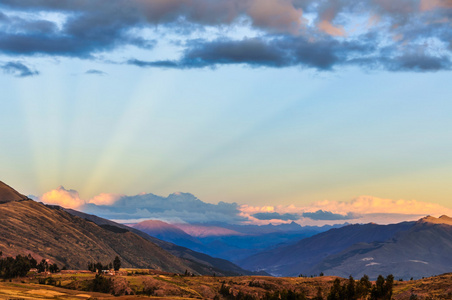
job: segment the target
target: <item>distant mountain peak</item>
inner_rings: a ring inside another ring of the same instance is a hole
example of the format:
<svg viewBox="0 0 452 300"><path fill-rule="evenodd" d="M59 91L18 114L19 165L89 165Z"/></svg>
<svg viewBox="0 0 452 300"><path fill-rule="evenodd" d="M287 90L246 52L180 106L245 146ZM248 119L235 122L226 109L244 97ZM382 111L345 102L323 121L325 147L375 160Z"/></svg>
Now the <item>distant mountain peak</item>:
<svg viewBox="0 0 452 300"><path fill-rule="evenodd" d="M441 224L452 225L452 218L449 217L445 215L440 216L439 218L435 218L435 217L429 215L419 220L418 223L424 223Z"/></svg>
<svg viewBox="0 0 452 300"><path fill-rule="evenodd" d="M5 203L9 202L25 200L29 198L21 194L6 184L4 182L0 181L0 203Z"/></svg>

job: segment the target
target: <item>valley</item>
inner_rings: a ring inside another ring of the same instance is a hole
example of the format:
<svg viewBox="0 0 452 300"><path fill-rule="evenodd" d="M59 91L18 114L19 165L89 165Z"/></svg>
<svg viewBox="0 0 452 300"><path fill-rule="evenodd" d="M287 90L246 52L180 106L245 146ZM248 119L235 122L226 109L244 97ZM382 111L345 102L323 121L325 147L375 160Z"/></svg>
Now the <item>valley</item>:
<svg viewBox="0 0 452 300"><path fill-rule="evenodd" d="M143 297L167 299L328 299L334 288L342 293L351 287L366 286L359 278L365 275L371 280L364 295L353 299L365 299L378 283L381 275L387 276L386 281L393 294L391 299L452 299L451 251L452 247L452 219L444 215L438 218L427 216L415 222L405 222L387 225L367 224L355 224L331 229L315 234L311 232L308 237L297 237L289 243L281 243L245 258L236 260L237 265L223 258L215 257L158 238L199 241L200 236L213 232L225 239L232 233L233 239L240 238L244 242L259 230L261 235L276 235L281 228L297 228L298 225L257 227L249 226L213 227L185 225L185 230L159 221L149 221L133 227L78 211L40 203L26 197L0 181L0 254L5 260L18 255L32 257L49 265L58 265L62 270L51 273L39 273L31 270L26 277L4 276L0 286L0 299L113 299L133 299ZM102 276L85 270L92 263L101 263L100 268L108 269L107 265L116 255L122 263L120 272L102 271Z"/></svg>

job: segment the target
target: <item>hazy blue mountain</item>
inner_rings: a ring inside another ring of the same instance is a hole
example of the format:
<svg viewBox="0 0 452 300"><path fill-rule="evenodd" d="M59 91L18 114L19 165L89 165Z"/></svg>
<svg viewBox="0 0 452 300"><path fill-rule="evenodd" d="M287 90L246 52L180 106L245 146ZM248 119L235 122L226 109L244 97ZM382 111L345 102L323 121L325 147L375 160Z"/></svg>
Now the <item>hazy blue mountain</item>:
<svg viewBox="0 0 452 300"><path fill-rule="evenodd" d="M335 228L302 240L294 244L289 245L285 245L250 256L238 262L239 265L250 270L263 270L271 274L279 276L296 276L300 274L311 275L311 270L317 265L331 255L337 254L346 249L358 243L362 243L383 242L393 237L396 233L408 230L416 223L412 222L403 222L403 223L388 225L378 225L373 223L360 225L350 225L339 228Z"/></svg>
<svg viewBox="0 0 452 300"><path fill-rule="evenodd" d="M205 268L209 269L213 273L235 276L233 275L251 275L255 274L268 275L266 272L253 272L246 270L227 260L221 258L213 257L204 253L192 250L188 248L155 238L140 230L93 215L70 209L64 209L66 212L92 222L100 226L111 230L114 228L118 228L132 232L152 242L177 257L184 259L189 264L192 269L199 270L199 272L205 274Z"/></svg>
<svg viewBox="0 0 452 300"><path fill-rule="evenodd" d="M176 245L188 248L192 250L199 251L204 253L208 253L207 247L196 238L188 234L176 226L167 223L162 221L156 220L148 220L135 224L131 224L130 226L158 239L176 244Z"/></svg>
<svg viewBox="0 0 452 300"><path fill-rule="evenodd" d="M170 224L160 221L143 221L145 222L129 225L154 237L197 251L213 256L236 262L253 254L279 246L295 243L302 239L324 231L331 228L333 226L325 226L321 227L309 226L303 227L294 222L289 224L256 226L258 225L234 225L222 223L182 224Z"/></svg>
<svg viewBox="0 0 452 300"><path fill-rule="evenodd" d="M327 275L347 276L351 274L356 277L366 274L375 279L380 274L387 274L391 273L397 278L409 279L413 277L415 279L444 273L452 271L452 219L446 216L440 218L426 217L415 223L410 229L396 233L393 237L383 242L363 243L356 244L335 255L330 256L311 269L310 273L316 274L323 272Z"/></svg>

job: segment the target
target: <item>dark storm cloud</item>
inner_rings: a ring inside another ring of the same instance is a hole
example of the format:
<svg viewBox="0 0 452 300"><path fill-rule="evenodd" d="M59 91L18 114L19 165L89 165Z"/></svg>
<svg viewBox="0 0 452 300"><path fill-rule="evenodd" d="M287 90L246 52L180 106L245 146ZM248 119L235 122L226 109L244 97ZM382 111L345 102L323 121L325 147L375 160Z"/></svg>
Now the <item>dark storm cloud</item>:
<svg viewBox="0 0 452 300"><path fill-rule="evenodd" d="M40 55L77 57L91 59L96 53L112 51L120 47L133 45L151 51L156 45L156 41L148 39L137 33L142 29L171 30L181 35L188 33L195 29L202 33L202 28L206 25L224 29L236 24L247 24L260 33L254 38L229 39L218 33L216 38L201 39L180 43L181 57L175 60L164 59L156 61L133 57L126 63L142 67L167 68L197 68L236 64L242 64L254 67L282 67L297 66L322 70L334 70L336 66L354 65L366 68L376 68L394 71L426 71L449 70L451 66L452 32L450 28L452 17L452 3L448 0L403 0L399 1L383 0L367 0L358 2L349 0L320 1L296 0L111 0L3 0L0 4L0 52L7 55ZM361 35L350 35L354 30L350 20L362 17ZM56 13L60 15L60 21L46 19L45 13ZM310 25L305 16L308 12L313 18ZM35 17L25 17L31 13L44 13ZM412 51L420 47L425 49ZM367 17L369 24L365 24Z"/></svg>
<svg viewBox="0 0 452 300"><path fill-rule="evenodd" d="M348 220L360 218L360 215L355 214L350 212L345 215L337 214L327 211L319 210L315 212L306 212L302 214L302 217L307 218L309 218L313 220L332 221L337 220Z"/></svg>
<svg viewBox="0 0 452 300"><path fill-rule="evenodd" d="M289 214L291 213L280 214L276 212L272 212L270 213L258 213L251 215L255 218L259 220L275 220L290 221L294 221L300 219L300 216L297 214Z"/></svg>
<svg viewBox="0 0 452 300"><path fill-rule="evenodd" d="M218 0L214 1L208 0L114 0L107 1L103 0L80 1L66 0L5 0L1 3L6 7L13 9L57 11L81 14L95 16L92 20L95 24L106 19L114 19L119 23L126 25L137 23L159 24L176 23L182 20L191 23L206 25L219 25L230 24L244 16L248 16L254 26L267 29L271 31L290 31L293 26L300 23L300 19L302 12L291 0Z"/></svg>
<svg viewBox="0 0 452 300"><path fill-rule="evenodd" d="M1 1L0 10L3 5L10 8L22 9L26 12L40 11L49 12L55 12L66 11L65 19L61 30L55 23L45 20L30 20L23 18L9 16L5 13L0 14L0 28L2 33L0 37L0 52L12 55L29 55L42 54L88 58L96 52L112 50L120 46L131 45L151 49L155 43L132 35L127 31L137 25L139 20L121 13L118 20L115 15L115 9L119 10L118 6L114 4L110 6L105 2L94 1L90 4L84 5L86 1ZM99 10L94 9L97 2Z"/></svg>
<svg viewBox="0 0 452 300"><path fill-rule="evenodd" d="M148 62L136 60L129 60L127 63L142 67L192 68L201 68L211 66L233 64L244 64L256 67L262 66L269 67L279 67L298 66L315 68L321 70L331 70L335 65L346 64L349 58L357 53L365 54L373 50L372 45L364 44L360 42L339 42L333 39L328 38L314 42L309 41L303 37L287 37L281 38L277 37L268 39L262 38L245 39L239 41L222 39L214 41L206 41L198 40L189 42L181 60L177 61L162 61Z"/></svg>
<svg viewBox="0 0 452 300"><path fill-rule="evenodd" d="M12 61L4 64L0 66L0 67L5 73L10 74L16 77L27 77L34 76L39 74L39 72L35 70L33 70L24 64L20 62L14 61L16 62Z"/></svg>
<svg viewBox="0 0 452 300"><path fill-rule="evenodd" d="M405 71L410 70L422 72L423 71L451 70L451 60L444 56L439 57L422 54L405 54L394 59L394 60L387 62L388 69L395 71Z"/></svg>
<svg viewBox="0 0 452 300"><path fill-rule="evenodd" d="M3 31L19 33L54 33L58 30L56 24L50 21L44 20L29 20L15 16L14 17L10 17L6 15L0 11L0 26L2 27Z"/></svg>
<svg viewBox="0 0 452 300"><path fill-rule="evenodd" d="M148 62L136 59L131 59L127 61L127 64L134 65L140 67L151 67L170 68L178 68L182 67L176 62L172 61L165 60L167 61L160 61Z"/></svg>

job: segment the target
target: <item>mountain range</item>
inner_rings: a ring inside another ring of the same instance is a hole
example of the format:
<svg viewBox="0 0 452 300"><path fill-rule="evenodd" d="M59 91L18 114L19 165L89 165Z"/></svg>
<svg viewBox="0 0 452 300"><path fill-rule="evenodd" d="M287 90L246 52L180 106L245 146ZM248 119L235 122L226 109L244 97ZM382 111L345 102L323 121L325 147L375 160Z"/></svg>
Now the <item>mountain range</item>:
<svg viewBox="0 0 452 300"><path fill-rule="evenodd" d="M452 268L452 219L446 216L438 218L428 216L416 222L404 222L390 225L364 224L357 224L335 229L301 240L295 244L282 246L256 254L239 262L239 266L252 270L261 270L277 276L296 276L300 274L307 276L321 274L347 277L351 275L357 278L366 274L374 280L379 274L392 274L397 278L408 279L425 277L450 272Z"/></svg>
<svg viewBox="0 0 452 300"><path fill-rule="evenodd" d="M414 279L452 272L452 219L446 216L437 217L427 216L415 222L405 222L387 225L370 224L353 224L340 227L302 227L296 223L267 226L227 224L169 224L161 221L151 220L135 224L119 224L95 215L42 203L32 200L0 181L0 249L4 256L26 255L30 254L38 260L47 259L52 263L75 269L86 269L89 262L109 263L115 256L119 256L124 267L147 268L179 273L187 271L196 274L239 275L251 275L255 274L281 276L308 276L321 274L335 276L358 278L366 274L373 280L379 275L393 274L395 278Z"/></svg>
<svg viewBox="0 0 452 300"><path fill-rule="evenodd" d="M319 227L315 226L301 226L294 222L288 224L255 226L257 225L234 225L222 223L198 224L170 224L156 220L149 220L134 224L128 224L133 228L138 229L154 237L216 257L220 257L231 261L235 263L250 256L283 244L290 244L333 228L339 227L344 225L326 226Z"/></svg>

